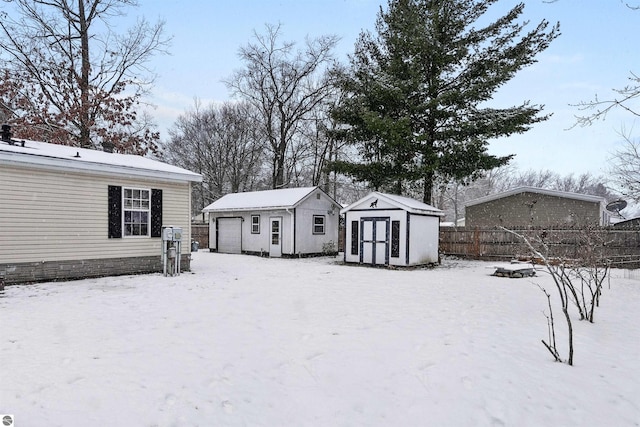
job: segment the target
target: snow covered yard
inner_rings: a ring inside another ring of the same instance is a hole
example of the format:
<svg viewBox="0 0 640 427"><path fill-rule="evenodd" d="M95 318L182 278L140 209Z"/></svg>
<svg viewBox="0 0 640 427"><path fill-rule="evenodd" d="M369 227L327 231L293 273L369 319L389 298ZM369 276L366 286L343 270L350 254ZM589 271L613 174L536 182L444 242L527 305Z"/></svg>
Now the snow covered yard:
<svg viewBox="0 0 640 427"><path fill-rule="evenodd" d="M528 280L491 277L493 263L450 261L435 269L399 271L339 265L330 258L291 260L199 252L194 254L193 271L174 278L157 275L130 276L8 287L0 299L0 413L14 414L16 426L580 426L640 426L640 282L614 269L610 289L606 288L594 324L575 321L575 367L555 362L539 340L547 338L544 295L533 283L545 286L555 296L549 276L543 275ZM557 339L560 350L566 353L564 333ZM564 331L558 308L557 327Z"/></svg>

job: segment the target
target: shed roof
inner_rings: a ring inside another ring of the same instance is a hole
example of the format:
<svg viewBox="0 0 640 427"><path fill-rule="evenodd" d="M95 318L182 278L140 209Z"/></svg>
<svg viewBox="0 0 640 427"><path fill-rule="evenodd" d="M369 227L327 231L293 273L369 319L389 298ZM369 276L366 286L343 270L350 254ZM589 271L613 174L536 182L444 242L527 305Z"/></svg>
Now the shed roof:
<svg viewBox="0 0 640 427"><path fill-rule="evenodd" d="M437 216L443 216L444 214L441 210L432 206L408 197L378 192L375 191L370 193L366 196L340 210L341 215L342 214L350 210L355 209L368 200L375 198L383 200L392 205L412 213L421 214L425 214Z"/></svg>
<svg viewBox="0 0 640 427"><path fill-rule="evenodd" d="M204 208L203 212L241 211L252 210L269 210L293 208L298 205L313 192L316 190L323 191L317 187L304 187L300 188L290 188L227 194Z"/></svg>
<svg viewBox="0 0 640 427"><path fill-rule="evenodd" d="M163 180L186 181L198 182L202 181L201 175L182 168L149 158L136 155L113 153L95 150L29 140L19 141L12 143L0 142L0 164L11 165L19 165L62 170L67 171L71 170L97 174L121 174Z"/></svg>
<svg viewBox="0 0 640 427"><path fill-rule="evenodd" d="M528 186L522 186L507 191L486 196L469 201L465 203L465 206L472 206L523 193L533 193L578 200L604 204L605 202L605 197L583 194L553 190L552 190Z"/></svg>

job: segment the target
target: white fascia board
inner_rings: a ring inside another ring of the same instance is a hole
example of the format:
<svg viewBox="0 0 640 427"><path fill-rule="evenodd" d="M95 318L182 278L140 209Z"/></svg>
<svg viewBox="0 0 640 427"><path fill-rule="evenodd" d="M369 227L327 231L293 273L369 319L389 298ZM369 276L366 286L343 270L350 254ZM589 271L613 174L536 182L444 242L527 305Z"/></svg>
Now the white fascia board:
<svg viewBox="0 0 640 427"><path fill-rule="evenodd" d="M209 209L205 208L200 212L209 213L231 213L235 212L240 213L263 212L268 211L280 211L289 209L293 209L296 207L291 205L285 206L279 206L257 207L228 208L215 208Z"/></svg>
<svg viewBox="0 0 640 427"><path fill-rule="evenodd" d="M159 181L182 182L202 182L202 176L195 173L185 173L137 168L128 166L112 165L94 162L77 162L72 159L62 159L53 157L25 155L20 153L4 152L0 152L0 164L11 166L28 167L32 167L42 169L60 171L73 171L87 173L91 174L128 176L138 178L145 178ZM26 157L29 161L24 161Z"/></svg>

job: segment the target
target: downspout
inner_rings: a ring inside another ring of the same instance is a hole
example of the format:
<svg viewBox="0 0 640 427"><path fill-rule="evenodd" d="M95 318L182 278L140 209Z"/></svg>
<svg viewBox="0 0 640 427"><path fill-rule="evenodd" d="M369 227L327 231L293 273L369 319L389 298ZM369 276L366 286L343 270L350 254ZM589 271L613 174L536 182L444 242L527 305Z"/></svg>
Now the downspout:
<svg viewBox="0 0 640 427"><path fill-rule="evenodd" d="M290 225L291 231L290 233L291 239L292 256L295 256L296 252L295 243L295 207L292 213L288 207L284 209L286 210L286 212L290 215L291 221L290 220L291 227Z"/></svg>

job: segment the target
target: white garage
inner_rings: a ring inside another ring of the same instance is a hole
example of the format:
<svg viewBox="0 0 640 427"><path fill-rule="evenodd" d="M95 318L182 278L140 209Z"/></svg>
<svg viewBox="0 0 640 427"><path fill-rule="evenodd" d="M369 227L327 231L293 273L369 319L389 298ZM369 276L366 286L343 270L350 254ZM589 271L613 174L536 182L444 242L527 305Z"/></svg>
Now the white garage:
<svg viewBox="0 0 640 427"><path fill-rule="evenodd" d="M337 253L339 215L337 203L319 187L305 187L227 194L203 209L209 216L209 248L211 252L242 253L274 257L296 257L333 254Z"/></svg>

